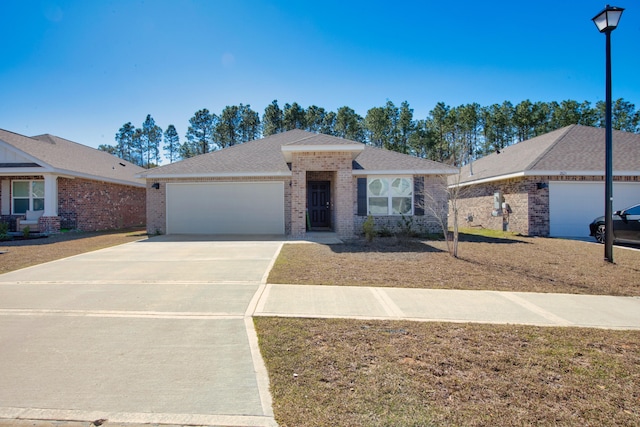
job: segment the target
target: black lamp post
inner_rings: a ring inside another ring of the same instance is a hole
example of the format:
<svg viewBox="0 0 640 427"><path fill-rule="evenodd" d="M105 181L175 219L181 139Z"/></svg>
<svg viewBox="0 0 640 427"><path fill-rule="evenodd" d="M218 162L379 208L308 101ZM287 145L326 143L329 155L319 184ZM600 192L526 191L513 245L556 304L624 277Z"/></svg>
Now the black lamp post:
<svg viewBox="0 0 640 427"><path fill-rule="evenodd" d="M613 193L613 165L611 103L611 64L610 41L610 34L617 26L624 8L608 6L592 19L600 32L606 34L606 99L605 122L605 143L606 147L605 174L605 260L609 262L613 263L613 213L612 209Z"/></svg>

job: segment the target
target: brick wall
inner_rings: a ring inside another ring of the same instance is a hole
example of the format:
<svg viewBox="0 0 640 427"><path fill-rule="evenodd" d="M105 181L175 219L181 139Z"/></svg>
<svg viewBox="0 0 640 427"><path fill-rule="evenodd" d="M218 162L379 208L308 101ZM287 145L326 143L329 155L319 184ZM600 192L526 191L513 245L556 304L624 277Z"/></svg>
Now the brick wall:
<svg viewBox="0 0 640 427"><path fill-rule="evenodd" d="M72 179L58 177L58 215L60 219L60 227L88 231L105 230L144 225L146 216L145 188L96 181L78 178Z"/></svg>
<svg viewBox="0 0 640 427"><path fill-rule="evenodd" d="M306 232L306 217L307 191L306 184L310 177L314 180L318 177L327 176L331 182L331 205L333 229L339 237L353 237L354 231L352 208L354 199L353 190L352 163L351 152L301 152L293 154L292 163L291 210L291 229L290 234L294 237L303 237ZM327 175L319 175L318 172L332 172Z"/></svg>
<svg viewBox="0 0 640 427"><path fill-rule="evenodd" d="M531 236L538 236L547 237L550 233L549 192L548 185L550 181L577 181L595 182L604 180L603 176L539 176L537 177L516 178L466 187L462 188L458 201L459 221L461 227L478 227L496 230L504 230ZM503 211L503 215L497 216L492 216L493 208L493 194L501 190L505 201L511 208L511 212ZM614 177L614 182L640 182L640 176L632 177ZM538 188L538 183L546 184L546 188ZM449 215L453 215L451 202L450 202Z"/></svg>
<svg viewBox="0 0 640 427"><path fill-rule="evenodd" d="M169 183L187 183L210 182L247 182L270 181L284 181L285 234L290 234L291 194L291 182L288 178L278 177L240 177L238 178L186 178L164 179L151 179L147 180L146 199L146 217L147 231L150 234L166 234L166 185ZM152 188L153 183L159 183L159 189Z"/></svg>

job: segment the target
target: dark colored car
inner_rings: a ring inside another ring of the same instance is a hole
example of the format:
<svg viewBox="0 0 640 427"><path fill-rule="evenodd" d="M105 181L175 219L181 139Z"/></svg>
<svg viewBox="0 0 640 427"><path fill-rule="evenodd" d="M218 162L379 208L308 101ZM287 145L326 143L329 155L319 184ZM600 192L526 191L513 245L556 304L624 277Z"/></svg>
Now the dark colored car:
<svg viewBox="0 0 640 427"><path fill-rule="evenodd" d="M625 209L621 211L616 211L613 216L614 241L620 242L640 244L640 204ZM590 231L590 235L594 237L599 243L604 243L605 237L605 218L602 216L597 218L589 225Z"/></svg>

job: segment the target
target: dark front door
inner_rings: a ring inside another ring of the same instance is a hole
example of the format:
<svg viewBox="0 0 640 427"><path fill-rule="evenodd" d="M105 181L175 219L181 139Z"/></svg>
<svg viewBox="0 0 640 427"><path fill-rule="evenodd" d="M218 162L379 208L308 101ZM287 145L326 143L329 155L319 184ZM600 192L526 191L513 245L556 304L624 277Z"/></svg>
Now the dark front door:
<svg viewBox="0 0 640 427"><path fill-rule="evenodd" d="M311 228L326 228L330 227L330 182L326 181L310 181L307 186L308 198L308 204L309 224Z"/></svg>

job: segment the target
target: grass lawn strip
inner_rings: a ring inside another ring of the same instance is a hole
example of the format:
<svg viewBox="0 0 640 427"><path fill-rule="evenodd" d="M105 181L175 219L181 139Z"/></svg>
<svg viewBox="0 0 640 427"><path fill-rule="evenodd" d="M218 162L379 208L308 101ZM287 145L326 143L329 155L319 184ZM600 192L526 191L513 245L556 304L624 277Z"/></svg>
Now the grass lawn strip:
<svg viewBox="0 0 640 427"><path fill-rule="evenodd" d="M105 232L69 232L31 240L0 241L0 257L0 274L43 263L63 258L143 239L147 237L145 229L137 228Z"/></svg>
<svg viewBox="0 0 640 427"><path fill-rule="evenodd" d="M396 321L371 321L274 318L255 318L262 353L269 371L276 419L281 426L484 426L505 425L603 426L640 425L640 331L614 331L574 328L549 328L526 326L431 323Z"/></svg>
<svg viewBox="0 0 640 427"><path fill-rule="evenodd" d="M295 284L396 287L415 288L510 291L628 296L640 296L640 251L615 249L615 265L603 261L603 246L586 242L557 239L517 237L489 238L464 234L459 247L459 259L453 258L446 251L446 243L442 241L399 240L394 238L378 238L369 244L363 241L348 242L342 245L298 244L285 244L268 278L270 284Z"/></svg>

